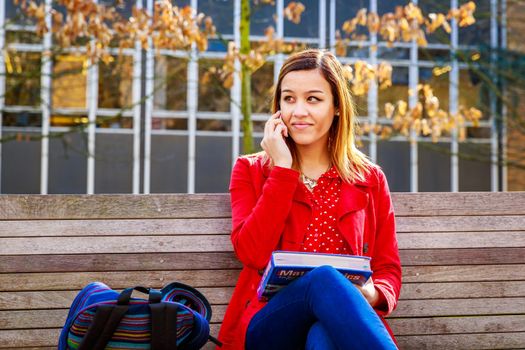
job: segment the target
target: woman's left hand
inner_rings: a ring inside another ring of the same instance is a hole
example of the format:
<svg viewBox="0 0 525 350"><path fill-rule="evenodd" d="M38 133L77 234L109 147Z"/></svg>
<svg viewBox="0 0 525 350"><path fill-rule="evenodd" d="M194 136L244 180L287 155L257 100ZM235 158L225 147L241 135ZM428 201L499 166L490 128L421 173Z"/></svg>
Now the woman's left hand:
<svg viewBox="0 0 525 350"><path fill-rule="evenodd" d="M375 287L372 278L369 278L368 280L363 286L355 285L360 291L372 307L373 307L378 303L379 299L379 293Z"/></svg>

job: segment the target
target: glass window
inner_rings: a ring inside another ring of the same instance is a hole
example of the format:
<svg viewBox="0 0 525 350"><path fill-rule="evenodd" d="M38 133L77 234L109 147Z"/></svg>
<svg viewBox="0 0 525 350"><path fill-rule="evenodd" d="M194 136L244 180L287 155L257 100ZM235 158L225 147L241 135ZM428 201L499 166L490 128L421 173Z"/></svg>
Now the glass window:
<svg viewBox="0 0 525 350"><path fill-rule="evenodd" d="M490 6L490 0L479 0L475 1L476 5L476 9L474 13L474 17L476 21L474 24L467 27L459 27L459 45L490 45L490 21L491 17ZM460 6L468 2L468 0L459 0L459 6Z"/></svg>
<svg viewBox="0 0 525 350"><path fill-rule="evenodd" d="M153 114L152 121L152 130L187 130L188 128L187 124L187 119L173 118L156 117Z"/></svg>
<svg viewBox="0 0 525 350"><path fill-rule="evenodd" d="M187 69L188 63L186 59L163 56L156 57L155 66L154 101L154 109L169 110L187 110Z"/></svg>
<svg viewBox="0 0 525 350"><path fill-rule="evenodd" d="M231 131L231 121L229 120L215 119L197 119L197 130L214 131Z"/></svg>
<svg viewBox="0 0 525 350"><path fill-rule="evenodd" d="M230 178L232 159L232 142L230 137L218 137L202 136L196 138L196 166L195 191L199 193L210 193L214 192L223 193L228 192L228 187Z"/></svg>
<svg viewBox="0 0 525 350"><path fill-rule="evenodd" d="M272 100L274 73L274 63L268 62L252 74L251 80L252 94L252 113L270 113Z"/></svg>
<svg viewBox="0 0 525 350"><path fill-rule="evenodd" d="M95 193L132 193L133 155L133 135L109 134L103 134L99 133L96 135L95 156Z"/></svg>
<svg viewBox="0 0 525 350"><path fill-rule="evenodd" d="M343 35L343 31L342 29L343 25L346 21L354 18L360 9L366 8L368 13L370 2L369 0L360 0L352 1L340 0L336 0L336 20L335 29L340 31ZM354 32L360 35L368 35L368 31L367 27L358 26ZM356 40L358 38L353 38Z"/></svg>
<svg viewBox="0 0 525 350"><path fill-rule="evenodd" d="M14 0L5 0L5 7L6 5L5 12L6 24L10 24L31 25L35 23L34 21L29 19L26 14L22 10L20 4L16 5ZM38 4L43 0L37 0L36 3ZM3 6L4 2L3 0L1 6Z"/></svg>
<svg viewBox="0 0 525 350"><path fill-rule="evenodd" d="M41 150L40 133L25 132L16 134L4 131L1 137L7 139L14 137L16 140L3 142L2 145L1 170L2 174L1 179L1 192L9 194L36 194L40 193L40 168ZM30 141L29 137L34 137L36 141Z"/></svg>
<svg viewBox="0 0 525 350"><path fill-rule="evenodd" d="M387 141L379 140L377 143L377 163L384 171L388 180L390 190L394 192L403 192L410 191L410 146L409 142L395 141Z"/></svg>
<svg viewBox="0 0 525 350"><path fill-rule="evenodd" d="M403 48L378 47L377 50L377 56L379 59L390 60L394 59L395 60L406 60L410 59L410 53L409 49Z"/></svg>
<svg viewBox="0 0 525 350"><path fill-rule="evenodd" d="M5 39L7 45L14 43L35 44L41 44L43 39L36 34L37 33L21 30L7 30Z"/></svg>
<svg viewBox="0 0 525 350"><path fill-rule="evenodd" d="M261 2L263 1L258 1L258 4L254 4L254 0L250 0L250 8L251 12L250 21L250 34L255 35L262 36L268 27L273 27L275 30L277 26L275 20L276 13L276 9L275 4L266 4Z"/></svg>
<svg viewBox="0 0 525 350"><path fill-rule="evenodd" d="M230 89L225 88L217 76L213 74L206 74L212 66L218 69L222 67L223 61L215 59L201 59L199 62L199 75L198 110L203 111L210 111L229 112L230 108Z"/></svg>
<svg viewBox="0 0 525 350"><path fill-rule="evenodd" d="M450 181L451 177L451 168L450 147L449 143L418 142L418 190L422 192L446 192L451 190L451 185Z"/></svg>
<svg viewBox="0 0 525 350"><path fill-rule="evenodd" d="M233 11L234 7L233 0L198 0L198 11L203 13L208 16L212 18L218 34L233 34Z"/></svg>
<svg viewBox="0 0 525 350"><path fill-rule="evenodd" d="M118 109L127 108L131 108L132 96L133 58L128 56L123 56L117 57L109 64L99 63L98 102L98 108L114 108Z"/></svg>
<svg viewBox="0 0 525 350"><path fill-rule="evenodd" d="M487 85L482 81L480 76L486 74L474 68L467 70L462 69L459 73L459 98L458 105L467 108L474 107L480 109L483 114L482 120L488 120L490 116L490 109L488 89Z"/></svg>
<svg viewBox="0 0 525 350"><path fill-rule="evenodd" d="M447 112L449 111L449 70L442 67L427 68L419 67L419 84L429 84L433 91L433 93L439 100L439 108Z"/></svg>
<svg viewBox="0 0 525 350"><path fill-rule="evenodd" d="M490 150L490 144L464 143L460 143L459 148L459 191L491 191L491 173Z"/></svg>
<svg viewBox="0 0 525 350"><path fill-rule="evenodd" d="M368 96L369 95L365 94L364 95L360 95L358 96L354 95L353 98L354 103L355 107L356 115L362 117L368 117Z"/></svg>
<svg viewBox="0 0 525 350"><path fill-rule="evenodd" d="M424 17L428 19L428 15L432 13L440 13L446 16L450 9L450 2L430 0L419 0L418 5L421 9L423 13ZM426 37L428 43L433 44L450 44L450 34L445 31L442 26L434 32L431 34L425 33Z"/></svg>
<svg viewBox="0 0 525 350"><path fill-rule="evenodd" d="M10 113L4 112L2 121L2 125L7 127L11 126L16 127L40 127L42 124L42 117L41 113L32 113L23 111L16 113Z"/></svg>
<svg viewBox="0 0 525 350"><path fill-rule="evenodd" d="M7 51L5 55L6 79L5 104L10 105L35 106L40 105L40 89L41 67L41 54L33 52Z"/></svg>
<svg viewBox="0 0 525 350"><path fill-rule="evenodd" d="M378 116L385 116L385 104L389 102L389 103L396 104L398 100L402 100L408 103L408 68L404 67L393 67L392 76L392 86L385 89L378 89Z"/></svg>
<svg viewBox="0 0 525 350"><path fill-rule="evenodd" d="M188 172L187 168L188 162L188 136L162 135L152 135L151 144L151 176L150 189L151 193L187 193L187 178Z"/></svg>
<svg viewBox="0 0 525 350"><path fill-rule="evenodd" d="M48 192L56 194L66 194L85 193L87 184L87 138L85 134L79 133L69 133L58 138L51 138L49 144L49 175Z"/></svg>
<svg viewBox="0 0 525 350"><path fill-rule="evenodd" d="M319 0L302 0L301 2L305 7L305 11L301 14L301 18L300 23L297 24L291 21L286 18L284 20L284 37L294 37L315 38L319 37ZM291 1L291 0L286 0L284 3L285 9Z"/></svg>
<svg viewBox="0 0 525 350"><path fill-rule="evenodd" d="M72 55L57 55L53 63L52 90L52 106L55 108L80 107L86 107L86 102L87 80L86 78L88 62L86 56Z"/></svg>

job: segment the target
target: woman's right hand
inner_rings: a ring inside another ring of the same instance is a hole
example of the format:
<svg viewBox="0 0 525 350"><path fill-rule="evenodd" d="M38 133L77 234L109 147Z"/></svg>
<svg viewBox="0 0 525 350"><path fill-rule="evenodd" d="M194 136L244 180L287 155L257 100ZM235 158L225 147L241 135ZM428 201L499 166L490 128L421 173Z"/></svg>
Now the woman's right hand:
<svg viewBox="0 0 525 350"><path fill-rule="evenodd" d="M281 113L279 110L269 118L265 125L264 132L264 136L261 142L261 146L263 149L273 161L274 165L282 167L291 168L292 164L292 155L285 141L284 137L288 137L288 130L284 122L281 117Z"/></svg>

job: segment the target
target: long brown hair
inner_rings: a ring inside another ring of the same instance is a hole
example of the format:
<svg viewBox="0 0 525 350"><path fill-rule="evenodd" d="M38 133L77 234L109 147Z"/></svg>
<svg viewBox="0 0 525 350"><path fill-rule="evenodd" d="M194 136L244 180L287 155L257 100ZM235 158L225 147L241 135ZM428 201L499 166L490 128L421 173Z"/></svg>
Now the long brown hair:
<svg viewBox="0 0 525 350"><path fill-rule="evenodd" d="M280 109L281 89L282 80L290 72L294 71L318 69L330 85L335 108L339 111L339 115L335 116L329 131L329 141L328 146L332 164L336 166L338 172L343 180L350 182L357 180L362 180L369 171L372 164L365 154L358 150L355 144L355 131L357 127L357 120L355 116L354 105L350 92L348 82L343 73L343 66L331 52L317 49L309 49L291 55L284 63L280 71L272 102L272 110L274 114ZM294 169L300 170L300 163L295 143L292 138L288 137L286 142L292 154Z"/></svg>

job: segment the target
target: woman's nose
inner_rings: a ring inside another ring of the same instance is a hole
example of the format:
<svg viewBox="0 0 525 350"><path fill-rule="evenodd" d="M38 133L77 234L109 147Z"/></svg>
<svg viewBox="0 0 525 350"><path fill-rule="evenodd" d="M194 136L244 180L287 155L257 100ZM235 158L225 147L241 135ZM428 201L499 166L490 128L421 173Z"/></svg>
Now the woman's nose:
<svg viewBox="0 0 525 350"><path fill-rule="evenodd" d="M306 116L308 113L306 106L303 104L305 103L297 102L294 107L293 112L292 110L292 115L299 117L302 116Z"/></svg>

